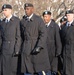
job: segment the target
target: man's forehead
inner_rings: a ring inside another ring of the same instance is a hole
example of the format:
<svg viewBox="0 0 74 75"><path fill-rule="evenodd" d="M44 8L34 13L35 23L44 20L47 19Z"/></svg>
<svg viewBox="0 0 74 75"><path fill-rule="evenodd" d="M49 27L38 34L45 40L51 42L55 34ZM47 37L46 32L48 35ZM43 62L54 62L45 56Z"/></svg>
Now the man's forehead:
<svg viewBox="0 0 74 75"><path fill-rule="evenodd" d="M25 7L25 9L33 9L33 7Z"/></svg>
<svg viewBox="0 0 74 75"><path fill-rule="evenodd" d="M52 15L46 14L43 16L48 16L48 17Z"/></svg>
<svg viewBox="0 0 74 75"><path fill-rule="evenodd" d="M69 15L74 15L73 13L69 13L71 14L66 14Z"/></svg>
<svg viewBox="0 0 74 75"><path fill-rule="evenodd" d="M11 9L5 8L4 10L3 8L3 12L5 10L10 11Z"/></svg>

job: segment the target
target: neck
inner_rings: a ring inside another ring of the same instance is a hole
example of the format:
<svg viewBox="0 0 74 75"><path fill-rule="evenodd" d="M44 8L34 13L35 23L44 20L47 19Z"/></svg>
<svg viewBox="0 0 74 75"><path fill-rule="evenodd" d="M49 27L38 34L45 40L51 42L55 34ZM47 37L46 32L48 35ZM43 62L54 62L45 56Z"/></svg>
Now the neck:
<svg viewBox="0 0 74 75"><path fill-rule="evenodd" d="M13 15L11 14L7 16L5 17L8 18L9 18Z"/></svg>
<svg viewBox="0 0 74 75"><path fill-rule="evenodd" d="M29 17L34 13L30 13L32 14L26 15Z"/></svg>
<svg viewBox="0 0 74 75"><path fill-rule="evenodd" d="M73 22L73 18L71 21L67 21L69 22Z"/></svg>
<svg viewBox="0 0 74 75"><path fill-rule="evenodd" d="M51 20L47 21L49 22L44 22L47 24L51 22Z"/></svg>

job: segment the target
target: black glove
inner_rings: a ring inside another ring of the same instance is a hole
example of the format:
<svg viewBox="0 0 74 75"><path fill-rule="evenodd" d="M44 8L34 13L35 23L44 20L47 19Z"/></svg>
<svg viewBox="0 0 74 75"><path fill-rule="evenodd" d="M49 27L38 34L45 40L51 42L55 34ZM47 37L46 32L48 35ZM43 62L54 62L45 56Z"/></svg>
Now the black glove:
<svg viewBox="0 0 74 75"><path fill-rule="evenodd" d="M32 54L37 54L44 48L40 47L36 47L32 52Z"/></svg>
<svg viewBox="0 0 74 75"><path fill-rule="evenodd" d="M12 56L15 57L19 56L20 53L18 52L13 52Z"/></svg>

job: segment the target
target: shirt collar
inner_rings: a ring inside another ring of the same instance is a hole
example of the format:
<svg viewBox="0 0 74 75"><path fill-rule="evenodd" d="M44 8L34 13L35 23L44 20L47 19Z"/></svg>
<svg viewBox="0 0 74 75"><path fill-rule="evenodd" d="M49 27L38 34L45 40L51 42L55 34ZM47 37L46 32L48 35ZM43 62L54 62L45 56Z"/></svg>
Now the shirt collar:
<svg viewBox="0 0 74 75"><path fill-rule="evenodd" d="M31 19L33 15L33 13L27 18Z"/></svg>
<svg viewBox="0 0 74 75"><path fill-rule="evenodd" d="M8 20L8 23L12 17L12 15L9 17L5 19Z"/></svg>
<svg viewBox="0 0 74 75"><path fill-rule="evenodd" d="M72 24L73 20L70 22L67 23Z"/></svg>
<svg viewBox="0 0 74 75"><path fill-rule="evenodd" d="M68 25L69 23L71 25L73 21L73 19L71 22L67 22L67 27Z"/></svg>

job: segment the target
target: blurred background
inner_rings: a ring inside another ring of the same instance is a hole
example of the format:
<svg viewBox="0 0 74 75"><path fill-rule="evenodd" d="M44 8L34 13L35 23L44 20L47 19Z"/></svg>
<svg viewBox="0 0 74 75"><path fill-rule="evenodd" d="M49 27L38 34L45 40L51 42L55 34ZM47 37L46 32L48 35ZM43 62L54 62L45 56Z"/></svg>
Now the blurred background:
<svg viewBox="0 0 74 75"><path fill-rule="evenodd" d="M43 11L48 10L52 12L52 18L58 22L61 17L64 16L65 12L67 9L71 9L74 10L74 0L0 0L0 12L1 10L2 5L7 3L12 5L13 9L13 13L14 15L19 17L21 20L22 16L26 13L24 13L24 8L23 8L25 3L29 2L33 4L35 8L35 13L39 15L40 16L42 16ZM0 18L3 18L3 16L1 12L0 14Z"/></svg>

